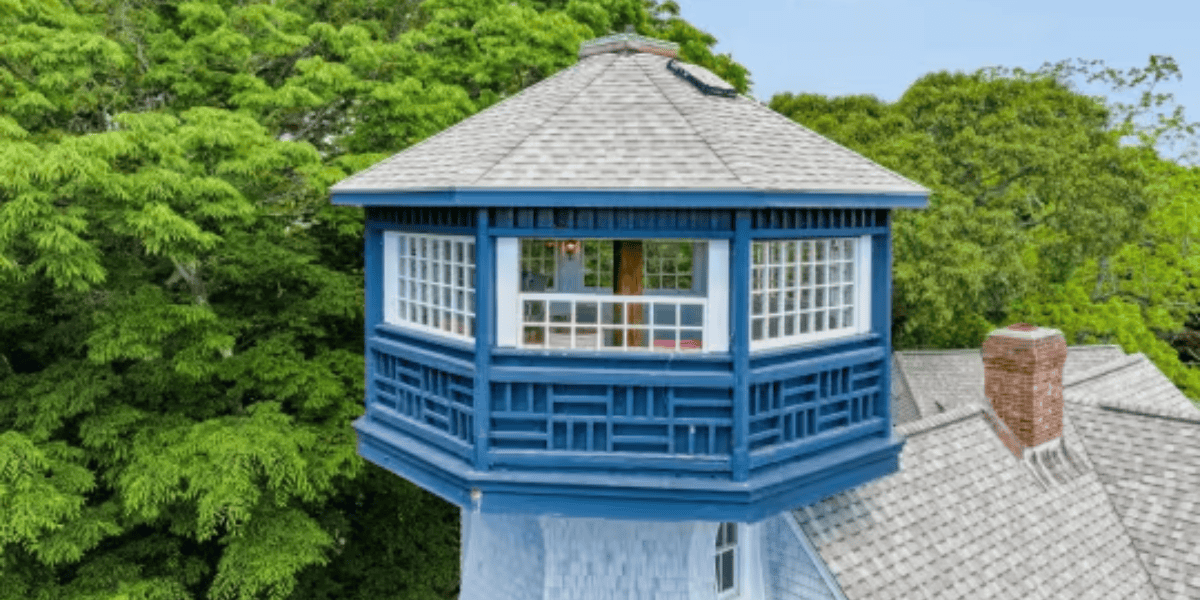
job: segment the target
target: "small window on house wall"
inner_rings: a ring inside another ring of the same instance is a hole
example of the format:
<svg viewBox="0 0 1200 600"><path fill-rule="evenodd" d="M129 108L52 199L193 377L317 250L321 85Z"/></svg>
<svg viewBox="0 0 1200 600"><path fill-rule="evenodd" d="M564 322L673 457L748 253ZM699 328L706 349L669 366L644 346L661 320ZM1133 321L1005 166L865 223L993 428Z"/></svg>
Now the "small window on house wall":
<svg viewBox="0 0 1200 600"><path fill-rule="evenodd" d="M734 597L738 593L737 584L737 525L733 523L721 523L718 528L715 550L715 575L717 598L721 600Z"/></svg>
<svg viewBox="0 0 1200 600"><path fill-rule="evenodd" d="M724 240L703 241L674 239L638 240L590 239L502 238L497 241L498 344L531 349L678 352L724 351L727 347L726 323L727 317L728 242ZM520 274L504 274L510 260Z"/></svg>
<svg viewBox="0 0 1200 600"><path fill-rule="evenodd" d="M391 324L451 338L473 341L475 334L475 239L470 236L433 235L387 231L384 235L384 271L385 321Z"/></svg>
<svg viewBox="0 0 1200 600"><path fill-rule="evenodd" d="M759 241L752 244L750 316L750 337L752 350L801 344L869 331L870 283L870 236L852 238Z"/></svg>

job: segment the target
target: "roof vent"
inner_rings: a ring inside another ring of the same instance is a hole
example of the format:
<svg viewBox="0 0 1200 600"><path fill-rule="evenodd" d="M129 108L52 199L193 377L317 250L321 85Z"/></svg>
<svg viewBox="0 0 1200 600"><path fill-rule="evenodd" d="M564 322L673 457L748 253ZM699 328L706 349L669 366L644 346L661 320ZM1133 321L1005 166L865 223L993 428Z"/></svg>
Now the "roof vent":
<svg viewBox="0 0 1200 600"><path fill-rule="evenodd" d="M679 45L675 43L649 38L633 33L620 33L582 42L579 52L579 59L598 54L624 51L650 53L673 58L677 57Z"/></svg>
<svg viewBox="0 0 1200 600"><path fill-rule="evenodd" d="M705 69L685 63L680 63L673 59L667 63L667 69L690 83L706 95L713 95L725 97L736 97L738 92L726 82Z"/></svg>

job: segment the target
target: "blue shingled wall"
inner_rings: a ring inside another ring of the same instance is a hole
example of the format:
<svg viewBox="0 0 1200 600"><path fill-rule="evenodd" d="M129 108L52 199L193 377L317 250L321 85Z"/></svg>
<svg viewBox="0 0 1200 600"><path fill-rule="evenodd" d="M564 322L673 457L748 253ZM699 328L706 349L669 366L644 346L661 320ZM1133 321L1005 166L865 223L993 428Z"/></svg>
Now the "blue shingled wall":
<svg viewBox="0 0 1200 600"><path fill-rule="evenodd" d="M790 526L784 519L794 518L786 512L781 515L767 519L764 523L763 548L766 564L766 585L769 600L836 600L836 596L828 589L812 560L806 552Z"/></svg>
<svg viewBox="0 0 1200 600"><path fill-rule="evenodd" d="M543 600L545 553L539 518L523 515L491 515L462 510L462 567L460 600Z"/></svg>

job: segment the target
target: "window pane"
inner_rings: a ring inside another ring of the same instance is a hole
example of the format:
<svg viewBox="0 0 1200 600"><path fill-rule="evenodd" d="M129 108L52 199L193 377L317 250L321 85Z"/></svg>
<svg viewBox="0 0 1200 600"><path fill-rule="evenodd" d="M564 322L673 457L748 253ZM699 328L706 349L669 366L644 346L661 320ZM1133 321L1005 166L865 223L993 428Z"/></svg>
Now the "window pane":
<svg viewBox="0 0 1200 600"><path fill-rule="evenodd" d="M571 320L571 302L549 302L549 314L551 322L562 323L569 323Z"/></svg>
<svg viewBox="0 0 1200 600"><path fill-rule="evenodd" d="M676 315L677 305L673 304L654 304L654 325L676 325Z"/></svg>
<svg viewBox="0 0 1200 600"><path fill-rule="evenodd" d="M649 311L646 303L636 302L631 302L626 305L626 315L628 324L633 325L644 325L648 324Z"/></svg>
<svg viewBox="0 0 1200 600"><path fill-rule="evenodd" d="M576 306L576 323L585 324L593 324L597 323L597 303L593 302L578 302Z"/></svg>
<svg viewBox="0 0 1200 600"><path fill-rule="evenodd" d="M696 329L682 329L680 332L680 350L701 350L703 347L703 338L702 330Z"/></svg>
<svg viewBox="0 0 1200 600"><path fill-rule="evenodd" d="M549 332L548 341L548 347L553 348L571 348L571 328L567 327L551 327Z"/></svg>
<svg viewBox="0 0 1200 600"><path fill-rule="evenodd" d="M848 307L843 309L843 316L842 318L843 326L848 327L854 326L854 321L853 317L854 313L854 309L852 307Z"/></svg>
<svg viewBox="0 0 1200 600"><path fill-rule="evenodd" d="M730 550L722 553L721 558L721 570L722 574L721 583L721 591L733 589L734 585L734 551Z"/></svg>
<svg viewBox="0 0 1200 600"><path fill-rule="evenodd" d="M575 348L598 348L598 341L597 328L593 327L580 327L576 329L576 335Z"/></svg>
<svg viewBox="0 0 1200 600"><path fill-rule="evenodd" d="M737 531L736 524L732 523L726 523L727 533L727 543L731 545L737 543Z"/></svg>
<svg viewBox="0 0 1200 600"><path fill-rule="evenodd" d="M535 322L545 322L546 318L545 302L540 300L526 300L524 303L524 321L532 323Z"/></svg>
<svg viewBox="0 0 1200 600"><path fill-rule="evenodd" d="M601 304L601 313L600 318L602 324L623 324L623 311L624 307L621 303L605 302Z"/></svg>
<svg viewBox="0 0 1200 600"><path fill-rule="evenodd" d="M680 307L680 326L703 327L703 307L700 305L684 305Z"/></svg>
<svg viewBox="0 0 1200 600"><path fill-rule="evenodd" d="M675 330L671 329L654 329L654 350L674 350L676 346L675 339L676 341Z"/></svg>

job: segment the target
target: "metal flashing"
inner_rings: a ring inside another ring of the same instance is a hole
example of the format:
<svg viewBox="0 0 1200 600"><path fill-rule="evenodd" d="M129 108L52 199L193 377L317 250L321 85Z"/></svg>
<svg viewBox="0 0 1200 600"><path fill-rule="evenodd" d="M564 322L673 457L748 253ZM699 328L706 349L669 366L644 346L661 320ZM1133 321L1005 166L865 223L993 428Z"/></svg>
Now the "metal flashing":
<svg viewBox="0 0 1200 600"><path fill-rule="evenodd" d="M705 94L732 98L737 96L738 92L726 82L704 70L695 67L686 63L680 63L673 59L667 62L666 68L677 76L690 83Z"/></svg>

